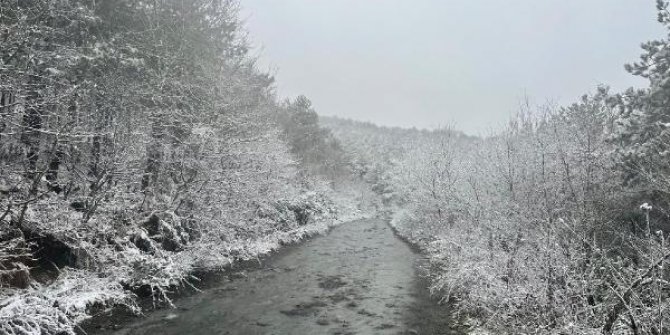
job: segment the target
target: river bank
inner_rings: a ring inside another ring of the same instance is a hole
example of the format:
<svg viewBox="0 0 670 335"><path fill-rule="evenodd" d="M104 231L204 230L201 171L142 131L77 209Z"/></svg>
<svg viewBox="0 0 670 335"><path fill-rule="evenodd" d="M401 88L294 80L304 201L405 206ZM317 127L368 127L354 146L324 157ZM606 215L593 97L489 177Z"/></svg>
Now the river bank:
<svg viewBox="0 0 670 335"><path fill-rule="evenodd" d="M386 223L380 220L360 220L344 224L334 229L326 236L317 237L301 244L290 246L271 256L219 276L211 276L200 284L201 293L187 294L173 300L177 308L151 311L143 317L100 316L83 325L84 331L89 334L203 334L463 334L453 325L448 309L431 299L427 287L428 281L420 275L423 258L397 237Z"/></svg>

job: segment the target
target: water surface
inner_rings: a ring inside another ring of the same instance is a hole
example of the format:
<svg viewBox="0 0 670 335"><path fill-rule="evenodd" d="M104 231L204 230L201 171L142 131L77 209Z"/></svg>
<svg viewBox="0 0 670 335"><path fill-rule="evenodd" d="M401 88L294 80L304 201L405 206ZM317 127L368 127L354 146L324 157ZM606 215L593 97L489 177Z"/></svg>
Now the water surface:
<svg viewBox="0 0 670 335"><path fill-rule="evenodd" d="M426 281L418 275L417 266L421 261L420 255L396 237L386 223L380 220L362 220L341 225L326 236L315 238L298 246L290 247L258 268L223 277L211 287L198 294L176 300L178 308L154 311L114 331L98 329L88 331L88 333L127 334L188 334L192 335L207 334L440 334L458 334L451 328L446 306L439 306L429 298L425 285Z"/></svg>

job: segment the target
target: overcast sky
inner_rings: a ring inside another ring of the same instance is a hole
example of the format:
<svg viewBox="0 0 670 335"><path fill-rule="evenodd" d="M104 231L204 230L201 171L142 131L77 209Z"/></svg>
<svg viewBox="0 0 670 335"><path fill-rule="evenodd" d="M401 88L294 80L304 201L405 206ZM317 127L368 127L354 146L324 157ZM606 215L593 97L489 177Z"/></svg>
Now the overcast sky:
<svg viewBox="0 0 670 335"><path fill-rule="evenodd" d="M641 42L666 35L656 18L654 0L242 0L243 12L253 42L261 56L261 67L275 70L279 95L290 97L303 94L310 98L319 114L338 116L393 126L429 128L449 123L470 134L485 134L504 123L516 109L525 94L538 102L549 100L562 104L569 103L604 82L616 89L645 85L643 81L623 71L623 64L638 60Z"/></svg>

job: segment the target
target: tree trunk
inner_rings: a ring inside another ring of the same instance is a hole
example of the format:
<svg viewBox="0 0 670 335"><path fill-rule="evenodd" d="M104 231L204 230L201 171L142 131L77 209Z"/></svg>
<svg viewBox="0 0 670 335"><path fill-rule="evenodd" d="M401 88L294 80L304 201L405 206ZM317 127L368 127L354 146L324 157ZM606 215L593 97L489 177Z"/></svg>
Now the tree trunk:
<svg viewBox="0 0 670 335"><path fill-rule="evenodd" d="M37 85L37 80L36 76L31 76L28 87L28 91L26 95L25 111L23 117L23 127L24 127L21 138L22 143L26 146L26 157L28 165L27 170L27 174L31 179L37 175L37 167L40 151L40 130L42 129L43 121L43 114L40 106L39 95Z"/></svg>

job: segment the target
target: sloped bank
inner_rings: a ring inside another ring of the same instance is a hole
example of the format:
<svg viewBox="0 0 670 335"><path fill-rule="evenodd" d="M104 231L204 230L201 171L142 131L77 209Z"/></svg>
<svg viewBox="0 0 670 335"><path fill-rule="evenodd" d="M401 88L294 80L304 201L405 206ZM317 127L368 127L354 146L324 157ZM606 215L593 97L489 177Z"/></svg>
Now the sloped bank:
<svg viewBox="0 0 670 335"><path fill-rule="evenodd" d="M42 255L41 262L33 262L31 272L35 280L24 288L0 287L0 334L74 334L78 324L100 311L112 307L121 307L134 313L139 313L138 297L143 296L150 301L171 305L170 294L177 288L191 285L198 280L196 276L213 271L223 271L242 261L257 259L274 251L285 245L298 242L308 237L326 232L334 225L364 216L353 204L342 202L327 208L306 200L302 205L286 204L277 207L284 209L275 211L279 216L272 217L275 229L255 238L251 236L227 240L198 238L182 244L176 236L184 236L185 227L178 227L170 222L170 213L151 213L138 228L123 232L115 231L103 233L98 230L99 237L92 239L83 239L78 231L55 232L37 224L26 225L23 229L33 238L30 242L34 254Z"/></svg>
<svg viewBox="0 0 670 335"><path fill-rule="evenodd" d="M488 335L493 334L485 328L477 326L482 323L470 315L459 313L456 302L453 297L451 300L444 299L450 295L441 290L437 282L437 278L440 274L439 257L439 252L434 245L430 235L423 231L414 229L407 227L407 223L415 219L410 211L400 208L395 208L391 209L387 209L385 213L386 219L394 233L424 257L421 266L421 281L425 294L432 300L443 307L444 311L448 313L450 318L455 324L451 326L463 334L480 335ZM423 315L422 317L430 318L431 317Z"/></svg>

